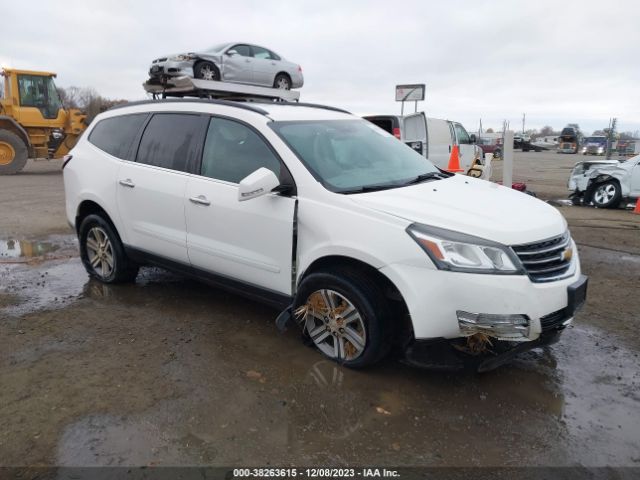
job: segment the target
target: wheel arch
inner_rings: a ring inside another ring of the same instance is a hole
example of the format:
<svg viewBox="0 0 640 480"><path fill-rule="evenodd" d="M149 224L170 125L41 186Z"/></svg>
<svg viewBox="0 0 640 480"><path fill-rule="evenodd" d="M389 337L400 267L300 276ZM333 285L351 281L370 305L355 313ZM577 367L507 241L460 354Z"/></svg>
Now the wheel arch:
<svg viewBox="0 0 640 480"><path fill-rule="evenodd" d="M25 144L27 148L30 152L32 147L29 136L26 130L11 117L4 115L0 115L0 128L11 132L17 135Z"/></svg>
<svg viewBox="0 0 640 480"><path fill-rule="evenodd" d="M384 274L379 269L364 261L359 259L344 255L327 255L314 259L304 270L298 278L297 286L308 276L313 273L324 271L330 271L338 269L351 269L362 273L373 279L378 285L384 293L392 308L395 317L399 323L394 325L394 335L396 343L403 343L413 337L413 328L407 305L398 287Z"/></svg>
<svg viewBox="0 0 640 480"><path fill-rule="evenodd" d="M79 234L80 226L82 222L88 215L95 214L101 215L107 222L109 222L122 242L122 236L113 219L113 215L110 215L102 206L92 199L84 199L77 207L75 219L75 226L76 234Z"/></svg>

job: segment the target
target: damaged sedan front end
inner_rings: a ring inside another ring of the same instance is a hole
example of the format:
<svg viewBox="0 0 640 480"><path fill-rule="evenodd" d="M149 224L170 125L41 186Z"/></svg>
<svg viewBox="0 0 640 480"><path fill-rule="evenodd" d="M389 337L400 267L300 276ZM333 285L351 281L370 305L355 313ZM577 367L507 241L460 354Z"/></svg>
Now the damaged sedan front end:
<svg viewBox="0 0 640 480"><path fill-rule="evenodd" d="M640 197L640 155L628 159L587 161L576 163L570 175L568 182L568 189L572 192L570 196L574 204L593 205L600 208L617 208L624 199L635 199Z"/></svg>

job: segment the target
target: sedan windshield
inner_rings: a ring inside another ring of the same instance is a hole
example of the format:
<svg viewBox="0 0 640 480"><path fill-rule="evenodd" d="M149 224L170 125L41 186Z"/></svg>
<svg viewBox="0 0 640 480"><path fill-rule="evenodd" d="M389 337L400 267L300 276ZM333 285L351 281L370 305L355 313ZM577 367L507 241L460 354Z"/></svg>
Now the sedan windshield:
<svg viewBox="0 0 640 480"><path fill-rule="evenodd" d="M220 52L220 51L224 49L231 44L227 43L222 43L224 44L219 44L206 49L205 52L212 53Z"/></svg>
<svg viewBox="0 0 640 480"><path fill-rule="evenodd" d="M353 193L399 187L422 181L444 178L449 174L443 173L424 157L383 130L364 120L319 120L317 121L292 121L270 122L270 126L294 151L309 171L329 190L340 193Z"/></svg>

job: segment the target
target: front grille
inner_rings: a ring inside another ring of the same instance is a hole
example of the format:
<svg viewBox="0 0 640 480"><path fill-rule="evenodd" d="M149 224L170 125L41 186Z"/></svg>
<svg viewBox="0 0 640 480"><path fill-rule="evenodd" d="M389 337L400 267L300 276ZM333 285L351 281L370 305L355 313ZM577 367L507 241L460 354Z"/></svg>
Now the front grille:
<svg viewBox="0 0 640 480"><path fill-rule="evenodd" d="M571 239L568 232L565 234L545 241L522 245L512 246L513 250L519 258L531 280L535 282L544 282L556 280L562 278L570 269L572 256L571 247Z"/></svg>
<svg viewBox="0 0 640 480"><path fill-rule="evenodd" d="M568 319L566 313L566 309L562 309L555 312L553 312L540 318L541 328L542 332L545 332L553 330L561 330L566 327L562 324Z"/></svg>

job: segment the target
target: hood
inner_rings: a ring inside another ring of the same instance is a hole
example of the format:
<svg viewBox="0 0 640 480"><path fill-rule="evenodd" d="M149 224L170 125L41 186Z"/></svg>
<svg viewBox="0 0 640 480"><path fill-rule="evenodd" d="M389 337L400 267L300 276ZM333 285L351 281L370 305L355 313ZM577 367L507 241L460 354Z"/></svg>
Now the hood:
<svg viewBox="0 0 640 480"><path fill-rule="evenodd" d="M508 245L515 245L543 240L564 233L568 225L558 210L544 202L526 194L490 182L459 175L455 175L447 179L428 182L401 188L351 195L352 200L360 205L404 219L411 223L415 222L456 231L499 242Z"/></svg>

